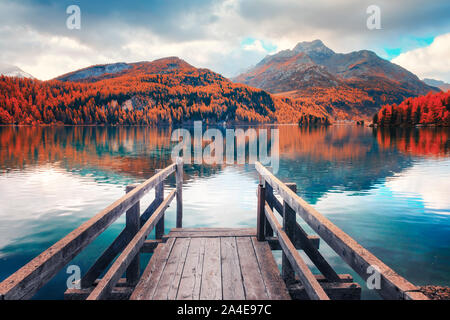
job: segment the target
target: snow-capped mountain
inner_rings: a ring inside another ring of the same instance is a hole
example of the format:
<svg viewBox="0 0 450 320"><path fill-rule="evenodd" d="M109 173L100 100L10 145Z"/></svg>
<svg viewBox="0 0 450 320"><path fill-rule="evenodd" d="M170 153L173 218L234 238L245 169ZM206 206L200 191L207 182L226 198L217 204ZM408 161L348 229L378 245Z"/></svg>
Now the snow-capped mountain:
<svg viewBox="0 0 450 320"><path fill-rule="evenodd" d="M8 76L10 77L29 78L34 79L34 77L28 73L16 66L0 62L0 75Z"/></svg>

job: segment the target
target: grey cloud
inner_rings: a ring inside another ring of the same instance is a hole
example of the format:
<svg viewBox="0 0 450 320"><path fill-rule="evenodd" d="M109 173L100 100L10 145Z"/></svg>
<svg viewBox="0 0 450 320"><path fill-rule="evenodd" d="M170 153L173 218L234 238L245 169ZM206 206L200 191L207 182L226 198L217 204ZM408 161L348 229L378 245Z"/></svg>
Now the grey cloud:
<svg viewBox="0 0 450 320"><path fill-rule="evenodd" d="M103 1L81 0L33 0L17 1L3 0L0 4L0 60L11 62L37 58L48 50L52 50L48 45L25 37L21 28L28 28L46 36L62 36L74 39L104 56L123 61L129 61L136 56L127 46L137 34L141 35L147 33L149 37L135 38L140 41L146 41L149 48L165 45L183 45L195 41L201 42L215 41L223 46L223 52L199 45L198 52L206 51L210 58L202 65L230 76L263 58L261 53L244 51L239 44L247 37L258 38L278 44L282 39L291 46L300 41L320 38L335 51L344 52L361 49L370 49L380 53L384 47L404 46L405 38L430 36L450 32L450 20L448 16L450 4L447 0L428 1L420 0L345 0L341 1L329 0L304 1L298 0L192 0L188 1L172 0L153 0L149 1L135 0L124 1L117 0ZM78 4L82 11L82 28L78 31L68 30L65 26L67 5ZM382 30L369 31L366 27L366 7L372 4L380 5L382 16ZM59 48L59 53L70 55L72 51ZM158 57L149 55L148 60Z"/></svg>

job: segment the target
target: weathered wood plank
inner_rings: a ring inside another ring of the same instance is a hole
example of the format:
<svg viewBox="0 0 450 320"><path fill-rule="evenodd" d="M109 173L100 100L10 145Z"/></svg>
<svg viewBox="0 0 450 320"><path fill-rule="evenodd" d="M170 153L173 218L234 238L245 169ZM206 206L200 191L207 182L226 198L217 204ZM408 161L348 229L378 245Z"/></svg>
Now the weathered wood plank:
<svg viewBox="0 0 450 320"><path fill-rule="evenodd" d="M308 224L334 251L340 255L343 260L365 280L372 274L367 271L370 266L376 266L380 272L381 280L381 286L377 291L384 299L419 299L428 300L425 295L417 294L418 287L414 285L396 273L371 253L323 216L310 205L286 186L260 163L256 162L255 167L258 172L291 207L297 214L305 220Z"/></svg>
<svg viewBox="0 0 450 320"><path fill-rule="evenodd" d="M290 300L291 298L284 282L280 276L278 267L274 259L270 248L266 242L259 242L256 238L252 237L252 241L260 268L262 277L264 282L269 299L274 300Z"/></svg>
<svg viewBox="0 0 450 320"><path fill-rule="evenodd" d="M236 238L237 246L243 281L245 293L246 300L261 300L268 299L268 295L266 291L265 285L262 277L261 272L256 256L255 251L253 247L252 241L250 237L240 237Z"/></svg>
<svg viewBox="0 0 450 320"><path fill-rule="evenodd" d="M148 240L144 241L144 243L141 249L141 253L154 253L154 251L158 245L162 243L162 240L160 239L155 239L151 240Z"/></svg>
<svg viewBox="0 0 450 320"><path fill-rule="evenodd" d="M171 237L166 243L158 245L155 251L143 273L140 280L130 298L130 300L151 300L153 296L168 259L176 239Z"/></svg>
<svg viewBox="0 0 450 320"><path fill-rule="evenodd" d="M81 281L81 288L89 288L93 283L102 273L118 254L120 252L125 248L127 244L132 238L131 234L130 234L128 229L125 228L119 235L101 255L88 270L82 278Z"/></svg>
<svg viewBox="0 0 450 320"><path fill-rule="evenodd" d="M266 215L270 224L271 224L272 228L277 235L283 250L289 260L292 267L295 271L299 277L307 292L309 297L313 300L330 300L326 294L317 281L314 276L293 245L277 220L274 214L268 205L266 205L265 208Z"/></svg>
<svg viewBox="0 0 450 320"><path fill-rule="evenodd" d="M93 289L94 288L87 288L83 289L68 289L64 294L64 300L85 300L91 293ZM114 287L109 297L107 298L110 300L128 300L131 295L133 291L133 287Z"/></svg>
<svg viewBox="0 0 450 320"><path fill-rule="evenodd" d="M236 237L226 237L220 238L221 244L221 258L222 272L223 300L244 300L245 298L244 290L238 254L237 250Z"/></svg>
<svg viewBox="0 0 450 320"><path fill-rule="evenodd" d="M131 238L135 236L138 232L140 228L140 201L137 201L126 213L126 227L129 231ZM128 267L126 271L126 278L129 284L134 285L138 282L140 274L140 256L138 253L131 262ZM126 188L126 193L130 192L138 186L136 185L128 185Z"/></svg>
<svg viewBox="0 0 450 320"><path fill-rule="evenodd" d="M158 204L162 203L164 199L164 181L160 183L155 187L155 199ZM157 239L161 239L164 233L165 223L165 217L163 216L156 225L155 230L155 238ZM157 172L161 171L160 170L159 168L156 172Z"/></svg>
<svg viewBox="0 0 450 320"><path fill-rule="evenodd" d="M258 194L257 215L257 239L262 242L265 238L265 227L266 219L264 211L264 207L266 202L265 199L265 188L260 183L258 186Z"/></svg>
<svg viewBox="0 0 450 320"><path fill-rule="evenodd" d="M4 295L4 299L25 299L30 298L68 263L119 217L123 213L130 208L146 193L173 172L175 171L176 164L172 164L161 172L155 175L146 181L129 193L125 195L101 211L92 218L70 233L65 237L46 250L9 277L0 283L0 295Z"/></svg>
<svg viewBox="0 0 450 320"><path fill-rule="evenodd" d="M295 245L296 248L301 248L307 255L319 270L322 273L331 281L339 281L339 278L334 270L328 263L319 251L318 252L319 247L312 243L310 240L312 236L309 236L297 222L295 222L294 233L295 234L294 239L290 239ZM279 212L282 217L284 212L282 210L283 206L277 198L273 197L271 200Z"/></svg>
<svg viewBox="0 0 450 320"><path fill-rule="evenodd" d="M161 276L153 298L153 300L174 300L176 297L182 273L186 259L186 258L191 238L181 238L176 240L163 272Z"/></svg>
<svg viewBox="0 0 450 320"><path fill-rule="evenodd" d="M160 203L159 203L158 199L154 199L151 203L141 215L140 219L141 225L141 226L145 224L145 223L157 208L158 207Z"/></svg>
<svg viewBox="0 0 450 320"><path fill-rule="evenodd" d="M222 300L222 291L220 251L220 238L209 238L205 243L205 253L203 267L201 287L200 294L200 300Z"/></svg>
<svg viewBox="0 0 450 320"><path fill-rule="evenodd" d="M202 277L203 264L204 260L205 250L205 246L206 238L192 238L186 260L185 265L178 290L177 299L180 300L199 300L200 296L200 289Z"/></svg>
<svg viewBox="0 0 450 320"><path fill-rule="evenodd" d="M207 237L241 237L256 236L256 229L252 228L246 229L231 229L228 231L213 231L195 232L171 231L168 235L164 235L163 238L170 238L172 237L181 238Z"/></svg>
<svg viewBox="0 0 450 320"><path fill-rule="evenodd" d="M238 231L242 231L249 232L250 231L255 233L256 236L256 229L254 228L237 228L223 227L219 228L211 227L200 227L198 228L173 228L169 231L172 232L186 232L190 233L197 232L201 233L206 232L219 232Z"/></svg>
<svg viewBox="0 0 450 320"><path fill-rule="evenodd" d="M320 282L322 287L331 300L360 300L361 294L361 286L356 283L330 282ZM309 298L304 287L301 283L296 283L289 286L289 292L292 298L296 300L309 300Z"/></svg>
<svg viewBox="0 0 450 320"><path fill-rule="evenodd" d="M105 299L117 282L132 260L139 252L146 238L156 224L163 215L172 200L175 196L175 189L168 196L149 219L127 246L117 259L91 294L89 295L88 300L92 300Z"/></svg>
<svg viewBox="0 0 450 320"><path fill-rule="evenodd" d="M342 282L346 283L353 282L353 278L352 275L348 274L338 274L340 280L337 282ZM333 281L329 281L324 275L314 275L317 280L319 283L324 282L331 282Z"/></svg>
<svg viewBox="0 0 450 320"><path fill-rule="evenodd" d="M182 227L183 205L182 195L183 177L183 159L179 156L176 161L176 180L177 206L176 226L177 228L181 228Z"/></svg>
<svg viewBox="0 0 450 320"><path fill-rule="evenodd" d="M297 243L301 244L303 239L306 237L308 238L315 237L320 239L320 237L313 235L308 235L303 229L297 221L295 224L294 230L295 234L295 243ZM283 216L283 204L277 199L278 198L274 196L271 198L266 200L273 212L276 212L272 209L276 208L274 209L279 213L282 218ZM318 245L316 249L320 249Z"/></svg>
<svg viewBox="0 0 450 320"><path fill-rule="evenodd" d="M113 289L109 298L109 299L114 300L128 300L133 290L133 287L129 285L126 278L121 278ZM85 300L94 289L97 284L102 280L100 279L96 279L91 286L87 288L75 289L67 289L64 294L64 300Z"/></svg>
<svg viewBox="0 0 450 320"><path fill-rule="evenodd" d="M282 250L278 240L276 237L266 237L265 240L269 245L272 251L273 250ZM320 241L320 237L314 235L310 235L309 237L308 235L308 241L310 241L313 248L318 249ZM297 238L295 243L294 244L295 248L299 250L303 250L304 247L299 239Z"/></svg>
<svg viewBox="0 0 450 320"><path fill-rule="evenodd" d="M268 199L272 199L272 197L274 197L273 193L273 189L271 185L264 180L264 185L266 194L265 195L265 200L269 202L269 206L271 206L272 211L273 209L273 207L270 201L268 201ZM273 232L272 228L266 219L265 224L265 237L273 237Z"/></svg>
<svg viewBox="0 0 450 320"><path fill-rule="evenodd" d="M289 206L285 201L283 204L283 229L286 235L291 242L295 243L295 237L294 226L296 222L295 213ZM293 267L292 267L286 252L283 249L282 258L282 277L287 285L294 282L295 277L295 273ZM281 245L281 240L280 243Z"/></svg>

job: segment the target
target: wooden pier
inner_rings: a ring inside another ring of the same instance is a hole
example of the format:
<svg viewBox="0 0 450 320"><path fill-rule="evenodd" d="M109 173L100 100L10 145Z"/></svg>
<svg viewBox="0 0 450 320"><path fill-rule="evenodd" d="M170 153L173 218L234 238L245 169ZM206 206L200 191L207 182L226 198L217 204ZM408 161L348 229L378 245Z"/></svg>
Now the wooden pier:
<svg viewBox="0 0 450 320"><path fill-rule="evenodd" d="M29 299L125 212L127 224L118 236L83 275L78 283L79 288L67 289L64 295L65 299L78 299L97 300L104 299L163 300L171 299L184 300L245 300L275 300L308 299L320 300L339 299L353 300L360 299L361 288L350 275L338 274L319 251L319 243L323 239L364 281L374 274L368 270L379 270L380 287L374 289L385 299L427 300L418 288L400 276L318 212L296 194L296 184L284 184L259 162L254 165L260 177L257 193L257 223L255 228L182 228L183 206L182 194L183 174L183 162L179 158L176 163L156 172L154 176L141 184L127 187L126 194L66 236L0 283L0 300ZM176 227L164 235L164 214L176 197ZM151 189L155 189L155 198L148 208L141 212L140 201ZM168 193L164 189L164 182L172 174L176 175L176 188ZM150 261L142 274L140 268L140 253L152 253ZM308 235L298 222L297 218L303 219L318 235ZM314 275L300 253L304 253L321 273ZM282 250L281 272L272 254L273 250ZM156 239L146 239L154 228Z"/></svg>

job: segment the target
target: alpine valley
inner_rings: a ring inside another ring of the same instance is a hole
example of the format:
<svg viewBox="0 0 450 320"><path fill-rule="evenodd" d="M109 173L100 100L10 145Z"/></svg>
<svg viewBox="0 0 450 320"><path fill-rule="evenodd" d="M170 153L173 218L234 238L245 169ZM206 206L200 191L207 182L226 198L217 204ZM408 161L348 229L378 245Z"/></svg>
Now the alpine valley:
<svg viewBox="0 0 450 320"><path fill-rule="evenodd" d="M440 92L439 88L428 85L410 72L366 50L344 54L335 53L319 40L298 43L294 49L267 56L253 68L231 80L208 69L197 68L176 57L163 58L151 62L119 63L92 66L63 75L48 81L41 81L33 78L21 70L11 74L11 68L0 77L0 124L85 124L140 125L189 122L201 119L209 123L296 123L301 122L326 123L340 119L368 120L379 111L382 105L399 103L410 97L415 97L432 92Z"/></svg>

